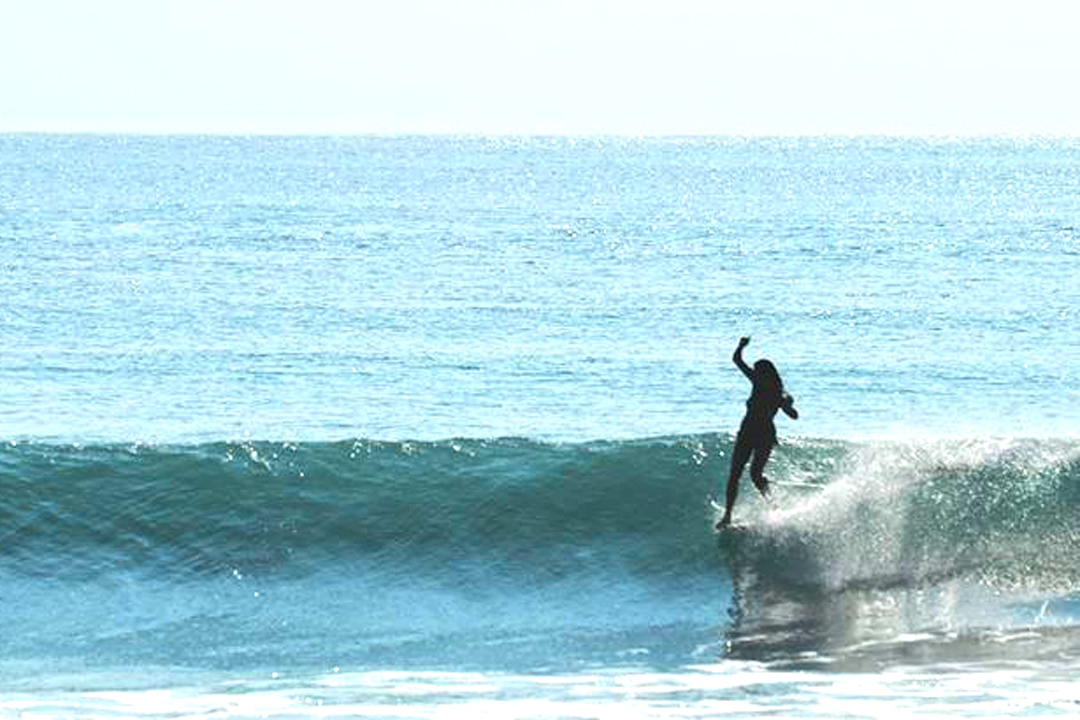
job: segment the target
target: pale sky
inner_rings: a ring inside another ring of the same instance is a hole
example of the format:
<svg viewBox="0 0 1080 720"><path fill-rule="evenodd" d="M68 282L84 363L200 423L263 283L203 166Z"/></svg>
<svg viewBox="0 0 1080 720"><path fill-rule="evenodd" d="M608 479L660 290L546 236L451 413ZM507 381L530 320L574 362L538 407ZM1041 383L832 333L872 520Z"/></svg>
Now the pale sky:
<svg viewBox="0 0 1080 720"><path fill-rule="evenodd" d="M1080 134L1080 1L911 0L884 2L873 0L618 0L496 0L302 0L0 0L0 131L113 131L265 133L722 134Z"/></svg>

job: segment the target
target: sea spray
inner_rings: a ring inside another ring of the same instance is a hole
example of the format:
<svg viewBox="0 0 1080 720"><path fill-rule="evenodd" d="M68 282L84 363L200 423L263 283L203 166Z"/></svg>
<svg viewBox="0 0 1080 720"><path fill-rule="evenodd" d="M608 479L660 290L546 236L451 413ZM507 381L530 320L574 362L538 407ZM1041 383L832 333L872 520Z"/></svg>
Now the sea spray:
<svg viewBox="0 0 1080 720"><path fill-rule="evenodd" d="M801 553L803 561L769 559L782 569L797 570L788 580L837 590L859 586L918 586L965 574L998 587L1071 588L1080 582L1080 570L1066 559L1080 551L1076 528L1080 519L1080 445L1070 440L982 438L966 439L850 443L847 454L819 493L803 496L764 515L759 534L759 556Z"/></svg>

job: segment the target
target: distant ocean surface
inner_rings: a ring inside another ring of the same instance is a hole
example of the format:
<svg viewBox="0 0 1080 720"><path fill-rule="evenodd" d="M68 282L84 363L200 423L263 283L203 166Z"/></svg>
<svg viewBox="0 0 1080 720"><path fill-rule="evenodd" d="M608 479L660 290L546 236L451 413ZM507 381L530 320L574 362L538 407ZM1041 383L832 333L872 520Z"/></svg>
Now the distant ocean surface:
<svg viewBox="0 0 1080 720"><path fill-rule="evenodd" d="M573 718L1070 716L1080 713L1080 147L1078 139L255 137L0 135L0 717L414 717ZM720 491L749 386L729 360L740 335L753 336L746 357L773 359L802 416L778 419L780 443L769 466L776 499L766 506L746 481L735 513L749 528L717 536L708 494Z"/></svg>

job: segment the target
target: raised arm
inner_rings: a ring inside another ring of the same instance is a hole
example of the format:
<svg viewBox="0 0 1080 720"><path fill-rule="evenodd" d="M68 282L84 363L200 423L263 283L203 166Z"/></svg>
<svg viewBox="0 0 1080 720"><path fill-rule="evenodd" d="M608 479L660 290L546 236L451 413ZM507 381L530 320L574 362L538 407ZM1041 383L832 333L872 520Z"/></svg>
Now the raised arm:
<svg viewBox="0 0 1080 720"><path fill-rule="evenodd" d="M742 354L743 349L750 343L750 337L741 337L732 359L734 363L751 382L753 382L753 372L743 359Z"/></svg>

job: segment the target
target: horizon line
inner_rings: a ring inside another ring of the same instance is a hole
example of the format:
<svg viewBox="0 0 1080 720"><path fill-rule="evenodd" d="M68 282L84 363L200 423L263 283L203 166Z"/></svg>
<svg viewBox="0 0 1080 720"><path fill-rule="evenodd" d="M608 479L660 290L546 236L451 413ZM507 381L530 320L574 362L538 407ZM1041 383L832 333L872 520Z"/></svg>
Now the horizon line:
<svg viewBox="0 0 1080 720"><path fill-rule="evenodd" d="M733 131L700 132L521 131L391 130L273 129L205 128L49 128L45 129L7 128L0 126L0 136L8 136L195 137L302 137L411 138L424 137L513 139L536 138L593 140L612 139L740 139L750 140L781 139L925 139L940 140L1025 139L1080 139L1080 132L1032 131L858 131L741 132Z"/></svg>

